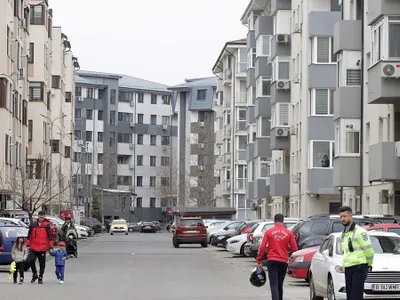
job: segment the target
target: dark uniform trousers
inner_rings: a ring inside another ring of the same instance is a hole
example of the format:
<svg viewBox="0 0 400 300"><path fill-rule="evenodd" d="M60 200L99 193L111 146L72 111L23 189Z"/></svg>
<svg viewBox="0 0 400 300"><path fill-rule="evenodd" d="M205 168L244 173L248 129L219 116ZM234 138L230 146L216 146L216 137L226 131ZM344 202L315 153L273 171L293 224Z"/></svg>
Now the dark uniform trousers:
<svg viewBox="0 0 400 300"><path fill-rule="evenodd" d="M363 300L364 290L364 284L368 274L368 264L362 264L360 265L356 265L351 267L345 268L345 274L346 292L347 300Z"/></svg>

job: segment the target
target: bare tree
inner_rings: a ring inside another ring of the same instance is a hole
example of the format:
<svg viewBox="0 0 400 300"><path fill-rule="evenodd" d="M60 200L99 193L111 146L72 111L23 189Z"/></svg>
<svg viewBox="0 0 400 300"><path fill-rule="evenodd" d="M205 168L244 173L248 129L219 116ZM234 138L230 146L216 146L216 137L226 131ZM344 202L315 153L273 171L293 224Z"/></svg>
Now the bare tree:
<svg viewBox="0 0 400 300"><path fill-rule="evenodd" d="M171 156L164 156L162 159L161 165L158 169L157 176L159 179L159 181L155 183L157 185L155 187L151 187L156 189L156 194L159 199L161 199L161 206L164 207L172 208L176 210L181 209L181 208L177 200L178 198L178 166ZM164 148L169 148L168 146Z"/></svg>
<svg viewBox="0 0 400 300"><path fill-rule="evenodd" d="M63 176L58 167L52 168L50 162L51 154L47 155L38 155L37 158L31 158L26 160L26 164L23 166L18 166L15 173L15 176L1 172L0 177L0 188L4 190L9 190L14 192L16 196L16 207L27 212L28 215L31 221L33 216L38 210L46 210L47 204L55 199L59 199L60 194L61 195L69 194L71 183L70 179Z"/></svg>

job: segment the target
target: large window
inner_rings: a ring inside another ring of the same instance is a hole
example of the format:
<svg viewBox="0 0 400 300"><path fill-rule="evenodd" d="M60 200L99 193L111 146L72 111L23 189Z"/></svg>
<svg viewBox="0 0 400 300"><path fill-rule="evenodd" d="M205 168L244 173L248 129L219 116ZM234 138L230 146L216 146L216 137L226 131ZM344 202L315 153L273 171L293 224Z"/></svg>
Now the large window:
<svg viewBox="0 0 400 300"><path fill-rule="evenodd" d="M336 55L334 55L333 50L333 38L331 37L314 37L312 40L312 63L319 63L323 64L336 63Z"/></svg>
<svg viewBox="0 0 400 300"><path fill-rule="evenodd" d="M274 60L272 67L272 79L273 81L280 80L289 80L290 78L290 63L289 58L279 58L278 56L278 58Z"/></svg>
<svg viewBox="0 0 400 300"><path fill-rule="evenodd" d="M206 100L206 96L207 90L197 90L197 100Z"/></svg>
<svg viewBox="0 0 400 300"><path fill-rule="evenodd" d="M44 99L44 84L41 82L31 82L29 86L29 100L32 101L43 101Z"/></svg>
<svg viewBox="0 0 400 300"><path fill-rule="evenodd" d="M118 133L118 143L132 143L132 134Z"/></svg>
<svg viewBox="0 0 400 300"><path fill-rule="evenodd" d="M261 97L270 96L271 94L271 88L270 90L271 83L271 79L264 79L261 77L257 80L256 89L256 93L257 97Z"/></svg>
<svg viewBox="0 0 400 300"><path fill-rule="evenodd" d="M386 16L377 22L372 26L371 47L372 51L371 60L371 64L374 64L381 60L386 59L396 59L400 58L400 16Z"/></svg>
<svg viewBox="0 0 400 300"><path fill-rule="evenodd" d="M30 24L33 25L45 25L45 20L46 10L44 5L33 5L31 6L30 19Z"/></svg>
<svg viewBox="0 0 400 300"><path fill-rule="evenodd" d="M256 48L250 48L247 55L248 56L247 61L247 67L249 68L253 68L255 67L256 53Z"/></svg>
<svg viewBox="0 0 400 300"><path fill-rule="evenodd" d="M333 116L334 112L333 105L334 101L333 94L334 96L334 92L333 90L325 89L315 89L311 90L311 103L310 107L311 111L311 115L320 116Z"/></svg>
<svg viewBox="0 0 400 300"><path fill-rule="evenodd" d="M260 157L256 160L257 170L257 175L256 173L257 178L265 178L270 177L270 160L269 160L265 157Z"/></svg>
<svg viewBox="0 0 400 300"><path fill-rule="evenodd" d="M271 37L267 35L261 35L257 38L256 43L256 52L257 56L269 56L270 54L270 41Z"/></svg>
<svg viewBox="0 0 400 300"><path fill-rule="evenodd" d="M285 127L289 126L289 103L277 103L271 106L271 126L274 127Z"/></svg>
<svg viewBox="0 0 400 300"><path fill-rule="evenodd" d="M270 135L271 122L271 118L267 117L259 117L257 121L258 125L258 136L261 137L269 137Z"/></svg>
<svg viewBox="0 0 400 300"><path fill-rule="evenodd" d="M360 152L360 119L341 119L335 121L335 137L336 145L335 150L337 155L352 156L358 156Z"/></svg>
<svg viewBox="0 0 400 300"><path fill-rule="evenodd" d="M321 141L313 140L315 141L310 141L310 167L313 168L332 168L333 166L334 148L334 141Z"/></svg>
<svg viewBox="0 0 400 300"><path fill-rule="evenodd" d="M128 102L133 101L133 92L131 92L119 91L118 100L120 102Z"/></svg>

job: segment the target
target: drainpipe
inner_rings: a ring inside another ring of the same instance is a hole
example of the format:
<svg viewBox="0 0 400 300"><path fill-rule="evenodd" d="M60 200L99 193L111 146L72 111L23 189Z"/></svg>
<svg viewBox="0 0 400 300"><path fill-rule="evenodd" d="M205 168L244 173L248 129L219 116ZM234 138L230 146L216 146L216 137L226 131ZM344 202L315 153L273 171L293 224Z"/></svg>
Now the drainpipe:
<svg viewBox="0 0 400 300"><path fill-rule="evenodd" d="M365 27L364 29L365 24L364 20L365 16L365 12L364 1L361 1L361 7L360 7L362 15L361 24L362 29L361 36L361 93L361 102L360 106L361 110L361 114L360 123L361 123L360 130L360 192L359 190L360 196L360 207L359 205L360 214L362 214L363 208L363 184L364 180L363 176L364 170L364 68L364 63L365 65L364 58L365 52L364 41Z"/></svg>

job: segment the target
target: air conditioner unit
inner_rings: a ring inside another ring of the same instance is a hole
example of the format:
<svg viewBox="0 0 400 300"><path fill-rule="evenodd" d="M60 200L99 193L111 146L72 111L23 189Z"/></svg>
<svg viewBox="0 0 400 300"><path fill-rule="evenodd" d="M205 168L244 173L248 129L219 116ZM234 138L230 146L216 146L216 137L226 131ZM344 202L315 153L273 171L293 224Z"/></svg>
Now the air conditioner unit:
<svg viewBox="0 0 400 300"><path fill-rule="evenodd" d="M229 68L227 69L226 70L226 74L227 78L230 78L228 79L232 78L232 70L233 69Z"/></svg>
<svg viewBox="0 0 400 300"><path fill-rule="evenodd" d="M135 122L130 122L130 127L133 128L135 127Z"/></svg>
<svg viewBox="0 0 400 300"><path fill-rule="evenodd" d="M83 97L81 96L77 96L79 97L76 97L78 102L83 102Z"/></svg>
<svg viewBox="0 0 400 300"><path fill-rule="evenodd" d="M79 146L83 146L84 145L84 141L82 140L78 140L78 144Z"/></svg>
<svg viewBox="0 0 400 300"><path fill-rule="evenodd" d="M167 124L163 124L162 127L163 130L167 130L168 129L168 125Z"/></svg>
<svg viewBox="0 0 400 300"><path fill-rule="evenodd" d="M198 167L199 171L204 171L204 166L200 166Z"/></svg>
<svg viewBox="0 0 400 300"><path fill-rule="evenodd" d="M129 146L130 149L134 149L134 144L132 142Z"/></svg>
<svg viewBox="0 0 400 300"><path fill-rule="evenodd" d="M199 122L199 127L204 127L204 122Z"/></svg>
<svg viewBox="0 0 400 300"><path fill-rule="evenodd" d="M288 80L278 80L277 83L277 90L290 90L290 81Z"/></svg>
<svg viewBox="0 0 400 300"><path fill-rule="evenodd" d="M276 38L276 41L277 43L286 44L290 43L290 35L286 34L278 34Z"/></svg>
<svg viewBox="0 0 400 300"><path fill-rule="evenodd" d="M132 170L134 169L134 164L129 164L129 169Z"/></svg>
<svg viewBox="0 0 400 300"><path fill-rule="evenodd" d="M205 147L204 143L200 143L199 146L201 149L204 149Z"/></svg>
<svg viewBox="0 0 400 300"><path fill-rule="evenodd" d="M78 184L78 189L83 189L83 185L82 184Z"/></svg>
<svg viewBox="0 0 400 300"><path fill-rule="evenodd" d="M389 190L387 189L382 189L379 193L379 203L387 204L390 203L390 199Z"/></svg>
<svg viewBox="0 0 400 300"><path fill-rule="evenodd" d="M290 128L290 135L297 135L297 130L295 126L293 125L291 125Z"/></svg>
<svg viewBox="0 0 400 300"><path fill-rule="evenodd" d="M302 24L298 23L294 24L293 34L294 33L301 33L302 29L301 26L302 28Z"/></svg>
<svg viewBox="0 0 400 300"><path fill-rule="evenodd" d="M289 128L283 128L279 127L281 128L275 128L275 133L276 137L287 137L289 134Z"/></svg>
<svg viewBox="0 0 400 300"><path fill-rule="evenodd" d="M130 101L130 105L131 107L135 106L135 102L134 101Z"/></svg>
<svg viewBox="0 0 400 300"><path fill-rule="evenodd" d="M385 78L400 78L400 64L398 63L383 63L382 72L382 77Z"/></svg>

